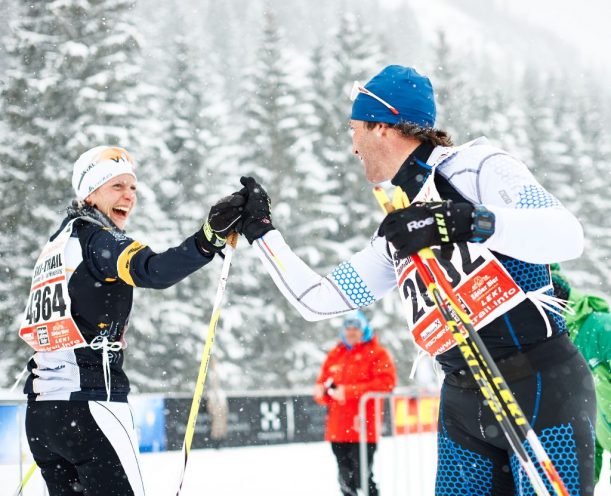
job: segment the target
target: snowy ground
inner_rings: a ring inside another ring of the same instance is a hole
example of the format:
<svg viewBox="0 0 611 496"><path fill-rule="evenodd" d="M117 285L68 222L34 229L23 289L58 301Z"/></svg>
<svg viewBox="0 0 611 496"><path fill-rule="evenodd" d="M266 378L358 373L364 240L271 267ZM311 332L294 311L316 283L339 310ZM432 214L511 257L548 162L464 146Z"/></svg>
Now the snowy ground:
<svg viewBox="0 0 611 496"><path fill-rule="evenodd" d="M192 450L182 492L183 496L200 496L207 493L216 496L234 496L240 494L274 496L339 496L335 461L328 443L306 443L259 447L231 448L215 450ZM395 441L385 438L380 445L376 460L375 471L383 496L433 494L433 482L435 462L434 435L426 434L419 438L413 436L408 446L405 438ZM142 467L148 496L173 496L176 492L181 461L181 452L142 454ZM11 489L0 493L11 495L19 480L18 468L14 466L0 465L0 487ZM41 496L45 494L41 478L38 471L25 488L24 496ZM409 475L404 467L411 467Z"/></svg>
<svg viewBox="0 0 611 496"><path fill-rule="evenodd" d="M259 447L231 448L216 450L192 450L182 496L200 496L207 493L216 496L231 496L246 494L253 496L339 496L336 478L335 460L327 443L310 443ZM432 496L435 465L434 435L428 434L420 436L412 436L409 442L404 437L397 441L387 438L382 441L376 461L376 473L383 496ZM180 451L142 455L142 466L148 496L173 496L176 491L177 480L181 462ZM0 493L11 495L19 480L18 468L0 464ZM39 473L27 485L24 496L41 496L45 493ZM598 485L596 496L611 496L611 488ZM609 458L607 453L606 480L609 480Z"/></svg>

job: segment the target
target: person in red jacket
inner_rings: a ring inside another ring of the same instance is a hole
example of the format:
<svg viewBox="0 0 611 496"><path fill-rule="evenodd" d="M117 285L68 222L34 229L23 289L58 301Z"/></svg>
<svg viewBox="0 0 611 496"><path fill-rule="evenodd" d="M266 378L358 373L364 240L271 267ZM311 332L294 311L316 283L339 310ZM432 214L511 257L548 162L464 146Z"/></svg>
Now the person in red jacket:
<svg viewBox="0 0 611 496"><path fill-rule="evenodd" d="M361 488L359 459L359 437L360 433L359 412L359 403L362 396L370 391L390 392L396 384L396 372L394 363L388 351L379 344L363 312L357 311L344 319L340 343L329 352L323 365L315 386L314 398L317 403L327 406L328 412L326 425L325 440L331 442L331 446L338 463L340 488L343 496L357 496L357 489ZM366 407L368 483L370 496L378 496L378 490L373 478L372 464L379 436L379 429L375 417L375 401L369 401Z"/></svg>

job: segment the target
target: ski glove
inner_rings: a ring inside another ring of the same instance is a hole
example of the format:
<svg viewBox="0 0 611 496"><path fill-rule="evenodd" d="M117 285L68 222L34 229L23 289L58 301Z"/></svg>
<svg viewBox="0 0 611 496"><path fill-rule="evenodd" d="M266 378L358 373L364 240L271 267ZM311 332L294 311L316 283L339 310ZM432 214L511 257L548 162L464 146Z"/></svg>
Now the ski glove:
<svg viewBox="0 0 611 496"><path fill-rule="evenodd" d="M269 231L275 229L271 221L271 202L269 197L260 184L252 177L241 177L240 181L247 193L247 200L244 209L241 231L251 245L257 239L261 237Z"/></svg>
<svg viewBox="0 0 611 496"><path fill-rule="evenodd" d="M399 258L405 258L418 252L424 248L432 246L441 246L443 258L450 258L452 251L452 244L458 242L483 242L494 233L494 215L482 206L475 207L468 203L455 203L449 200L441 202L417 202L404 209L399 209L387 215L378 229L378 235L386 237L387 241L393 245Z"/></svg>
<svg viewBox="0 0 611 496"><path fill-rule="evenodd" d="M201 229L196 233L195 237L199 248L202 253L208 256L220 251L225 247L227 235L232 231L238 230L239 224L244 208L246 201L245 195L240 192L236 192L220 200L211 207L209 214Z"/></svg>

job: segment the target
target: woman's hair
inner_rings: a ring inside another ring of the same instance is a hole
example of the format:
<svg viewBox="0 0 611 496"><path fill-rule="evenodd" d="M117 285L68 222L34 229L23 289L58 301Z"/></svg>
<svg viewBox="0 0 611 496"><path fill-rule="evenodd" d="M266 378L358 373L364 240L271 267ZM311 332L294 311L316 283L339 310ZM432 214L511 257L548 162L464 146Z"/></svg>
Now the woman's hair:
<svg viewBox="0 0 611 496"><path fill-rule="evenodd" d="M434 128L426 127L422 127L412 123L404 122L400 122L396 124L387 124L392 128L397 130L403 135L407 137L412 137L424 142L429 142L436 146L453 146L453 141L449 134L445 131ZM367 129L372 129L379 123L366 121L366 125Z"/></svg>

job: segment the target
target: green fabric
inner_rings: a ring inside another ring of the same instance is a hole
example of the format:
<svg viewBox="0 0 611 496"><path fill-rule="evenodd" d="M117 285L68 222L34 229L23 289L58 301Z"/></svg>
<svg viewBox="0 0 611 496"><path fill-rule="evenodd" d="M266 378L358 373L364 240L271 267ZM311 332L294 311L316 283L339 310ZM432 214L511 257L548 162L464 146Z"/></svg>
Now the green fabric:
<svg viewBox="0 0 611 496"><path fill-rule="evenodd" d="M597 400L597 416L596 435L599 443L605 449L611 451L611 315L608 303L602 298L596 296L586 295L573 289L570 293L568 308L573 310L574 314L571 314L570 310L564 311L571 338L590 366L594 378Z"/></svg>
<svg viewBox="0 0 611 496"><path fill-rule="evenodd" d="M551 265L553 283L559 293L563 291L569 294L568 303L564 314L571 339L587 361L593 375L597 400L596 439L597 443L596 458L596 479L598 480L601 468L602 452L600 448L611 451L611 315L609 305L605 299L592 295L587 295L572 288L556 263Z"/></svg>
<svg viewBox="0 0 611 496"><path fill-rule="evenodd" d="M572 340L581 332L586 320L594 313L598 313L603 316L609 315L609 304L602 298L597 296L584 294L572 288L570 292L568 304L569 311L564 314ZM609 317L600 317L604 327L605 318L608 322ZM609 324L606 324L608 329ZM589 326L592 327L594 323Z"/></svg>

